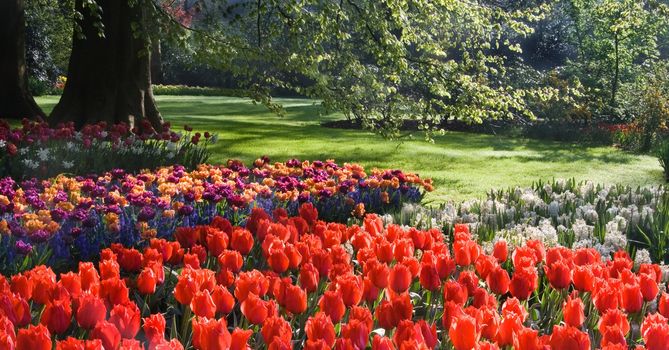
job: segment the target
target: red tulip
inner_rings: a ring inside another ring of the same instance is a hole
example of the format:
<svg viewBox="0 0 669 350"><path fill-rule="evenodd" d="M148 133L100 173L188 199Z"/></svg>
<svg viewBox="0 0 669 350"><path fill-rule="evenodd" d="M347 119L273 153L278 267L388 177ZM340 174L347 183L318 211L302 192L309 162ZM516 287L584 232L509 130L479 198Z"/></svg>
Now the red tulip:
<svg viewBox="0 0 669 350"><path fill-rule="evenodd" d="M82 340L71 337L68 337L67 339L56 342L56 350L98 350L103 349L102 343L99 339L87 340Z"/></svg>
<svg viewBox="0 0 669 350"><path fill-rule="evenodd" d="M226 320L222 318L218 320L210 319L204 319L197 317L192 320L192 326L193 332L192 339L194 347L199 350L221 350L230 349L232 338L227 328Z"/></svg>
<svg viewBox="0 0 669 350"><path fill-rule="evenodd" d="M495 308L484 307L481 311L482 318L481 319L481 336L490 340L493 341L496 339L499 328L500 322L500 317L498 313Z"/></svg>
<svg viewBox="0 0 669 350"><path fill-rule="evenodd" d="M427 290L434 291L440 288L441 282L437 269L435 265L431 263L422 263L421 267L419 280L422 287Z"/></svg>
<svg viewBox="0 0 669 350"><path fill-rule="evenodd" d="M248 319L251 324L262 324L270 314L270 307L269 302L261 299L254 294L249 294L247 298L241 304L241 310L243 315Z"/></svg>
<svg viewBox="0 0 669 350"><path fill-rule="evenodd" d="M481 334L478 332L476 319L470 316L464 314L454 319L449 330L449 336L452 343L456 350L469 350L475 348Z"/></svg>
<svg viewBox="0 0 669 350"><path fill-rule="evenodd" d="M156 288L157 280L155 273L152 269L148 268L144 268L137 278L137 289L140 294L145 295L149 295L155 293Z"/></svg>
<svg viewBox="0 0 669 350"><path fill-rule="evenodd" d="M325 291L321 297L319 301L319 309L329 316L334 323L339 323L344 314L346 310L346 307L339 291Z"/></svg>
<svg viewBox="0 0 669 350"><path fill-rule="evenodd" d="M564 320L567 325L572 326L577 328L581 326L585 320L584 309L584 305L581 299L577 297L573 298L569 296L563 306L563 314Z"/></svg>
<svg viewBox="0 0 669 350"><path fill-rule="evenodd" d="M533 350L542 350L543 348L539 339L538 331L530 328L523 327L517 331L513 341L513 345L514 349Z"/></svg>
<svg viewBox="0 0 669 350"><path fill-rule="evenodd" d="M492 292L499 295L503 295L507 293L509 289L510 281L511 281L508 272L504 269L498 266L487 275L486 281L489 287Z"/></svg>
<svg viewBox="0 0 669 350"><path fill-rule="evenodd" d="M283 343L290 344L292 339L292 330L290 325L287 321L280 317L274 316L267 318L262 327L261 332L263 339L266 344L270 344L276 339L280 339Z"/></svg>
<svg viewBox="0 0 669 350"><path fill-rule="evenodd" d="M658 312L663 316L666 318L669 318L669 294L665 292L663 292L660 297L658 305Z"/></svg>
<svg viewBox="0 0 669 350"><path fill-rule="evenodd" d="M32 296L33 284L32 280L24 274L18 274L11 277L11 291L16 294L20 295L23 298L27 300L31 299Z"/></svg>
<svg viewBox="0 0 669 350"><path fill-rule="evenodd" d="M554 326L553 331L550 337L550 343L552 350L590 350L590 339L587 333L581 331L574 327L566 326Z"/></svg>
<svg viewBox="0 0 669 350"><path fill-rule="evenodd" d="M624 335L627 335L630 330L630 325L626 314L620 310L616 308L617 309L610 309L600 316L598 327L600 333L604 334L607 328L614 326L621 330Z"/></svg>
<svg viewBox="0 0 669 350"><path fill-rule="evenodd" d="M621 329L616 325L611 326L605 327L604 331L600 334L602 334L601 344L600 342L601 347L619 344L625 346L625 350L627 345L625 335Z"/></svg>
<svg viewBox="0 0 669 350"><path fill-rule="evenodd" d="M593 295L593 300L596 307L600 314L604 314L607 310L616 309L620 303L620 298L621 292L613 286L608 284L609 283L604 283L597 289Z"/></svg>
<svg viewBox="0 0 669 350"><path fill-rule="evenodd" d="M290 278L285 278L275 284L273 293L278 303L282 306L289 312L293 314L300 314L307 310L307 296L305 291L298 286L293 285Z"/></svg>
<svg viewBox="0 0 669 350"><path fill-rule="evenodd" d="M350 321L342 326L341 335L342 338L350 340L351 344L357 349L365 349L367 345L370 330L368 329L366 324L358 320L348 320Z"/></svg>
<svg viewBox="0 0 669 350"><path fill-rule="evenodd" d="M260 272L256 270L245 272L241 272L237 278L235 285L234 295L238 302L243 302L247 297L251 293L261 297L265 295L269 288L269 280Z"/></svg>
<svg viewBox="0 0 669 350"><path fill-rule="evenodd" d="M645 274L640 274L640 280L639 285L644 301L648 302L654 300L659 292L659 288L654 275L643 273Z"/></svg>
<svg viewBox="0 0 669 350"><path fill-rule="evenodd" d="M129 290L126 286L125 281L118 278L109 278L111 279L102 280L100 284L100 297L106 301L107 305L111 307L111 306L130 302L129 295Z"/></svg>
<svg viewBox="0 0 669 350"><path fill-rule="evenodd" d="M575 289L581 292L590 292L594 291L595 277L591 266L575 266L573 273L573 281Z"/></svg>
<svg viewBox="0 0 669 350"><path fill-rule="evenodd" d="M19 329L16 339L16 350L52 350L52 345L51 336L46 326L40 325L35 326L31 325L27 328Z"/></svg>
<svg viewBox="0 0 669 350"><path fill-rule="evenodd" d="M363 290L362 279L358 276L356 276L351 273L343 276L339 276L336 280L337 288L340 290L343 302L348 307L356 305L361 302Z"/></svg>
<svg viewBox="0 0 669 350"><path fill-rule="evenodd" d="M79 304L76 315L76 319L79 325L80 326L85 329L91 329L95 327L97 323L105 319L107 311L104 302L98 297L88 294L83 294L80 298L78 304Z"/></svg>
<svg viewBox="0 0 669 350"><path fill-rule="evenodd" d="M142 253L135 249L124 249L119 256L118 262L120 266L124 271L131 272L138 272L142 267L143 261L143 257Z"/></svg>
<svg viewBox="0 0 669 350"><path fill-rule="evenodd" d="M395 347L391 339L387 337L383 337L377 334L375 334L373 339L372 342L372 350L395 350Z"/></svg>
<svg viewBox="0 0 669 350"><path fill-rule="evenodd" d="M498 330L496 341L499 346L506 346L513 345L516 334L523 328L522 321L520 316L514 313L507 313L503 318L500 323Z"/></svg>
<svg viewBox="0 0 669 350"><path fill-rule="evenodd" d="M556 289L564 289L569 287L572 279L571 268L565 261L559 260L549 265L543 266L548 280L551 286Z"/></svg>
<svg viewBox="0 0 669 350"><path fill-rule="evenodd" d="M230 243L231 248L237 251L243 255L249 254L252 249L254 244L254 240L252 234L249 230L238 228L233 230L231 238Z"/></svg>
<svg viewBox="0 0 669 350"><path fill-rule="evenodd" d="M239 272L241 270L243 263L243 258L241 253L237 251L233 250L226 250L218 256L218 261L220 266L235 273Z"/></svg>
<svg viewBox="0 0 669 350"><path fill-rule="evenodd" d="M148 317L143 319L143 329L147 339L148 339L150 344L156 344L164 340L166 324L166 320L162 314L158 313L159 314L153 314Z"/></svg>
<svg viewBox="0 0 669 350"><path fill-rule="evenodd" d="M216 311L216 305L213 300L210 292L206 290L196 292L191 300L190 307L193 312L196 316L207 318L214 318Z"/></svg>
<svg viewBox="0 0 669 350"><path fill-rule="evenodd" d="M95 327L91 332L89 336L90 339L97 339L101 340L102 344L105 349L116 349L120 343L122 338L120 333L114 324L106 321L102 321L97 323Z"/></svg>
<svg viewBox="0 0 669 350"><path fill-rule="evenodd" d="M216 312L221 313L226 315L230 313L234 307L235 303L235 300L233 296L226 287L221 286L217 285L214 289L211 294L213 300L216 306Z"/></svg>
<svg viewBox="0 0 669 350"><path fill-rule="evenodd" d="M646 317L643 322L641 328L641 334L647 350L662 350L667 349L669 342L669 325L666 318L658 314L654 314Z"/></svg>
<svg viewBox="0 0 669 350"><path fill-rule="evenodd" d="M267 262L273 271L277 273L282 273L286 271L289 267L290 261L286 253L285 247L274 247L269 250L269 254L267 258Z"/></svg>
<svg viewBox="0 0 669 350"><path fill-rule="evenodd" d="M299 214L299 216L305 220L309 225L313 225L316 221L318 218L318 212L316 208L314 207L312 203L308 202L303 204L302 204L298 210Z"/></svg>
<svg viewBox="0 0 669 350"><path fill-rule="evenodd" d="M206 238L206 242L208 251L210 255L216 257L220 255L228 246L228 237L225 232L213 228L207 229Z"/></svg>
<svg viewBox="0 0 669 350"><path fill-rule="evenodd" d="M493 255L498 262L502 263L506 261L508 257L508 250L507 243L505 240L501 239L496 242L495 243L493 247Z"/></svg>
<svg viewBox="0 0 669 350"><path fill-rule="evenodd" d="M389 280L389 285L392 290L397 293L402 293L408 289L411 283L412 279L411 273L409 269L406 265L400 263L393 266L390 271Z"/></svg>
<svg viewBox="0 0 669 350"><path fill-rule="evenodd" d="M522 267L514 271L509 287L511 295L521 300L526 300L534 291L537 287L538 282L538 278L537 273L534 267Z"/></svg>
<svg viewBox="0 0 669 350"><path fill-rule="evenodd" d="M110 313L109 322L116 326L123 338L132 339L136 336L139 331L140 327L141 312L135 303L129 303L127 304L114 306Z"/></svg>
<svg viewBox="0 0 669 350"><path fill-rule="evenodd" d="M230 350L248 350L248 341L253 334L253 330L244 330L239 328L235 328L231 335L231 345Z"/></svg>
<svg viewBox="0 0 669 350"><path fill-rule="evenodd" d="M79 274L72 272L64 273L60 274L60 279L58 283L64 287L69 293L72 299L77 299L82 292L82 283Z"/></svg>
<svg viewBox="0 0 669 350"><path fill-rule="evenodd" d="M314 265L310 263L306 263L301 266L300 272L298 277L300 285L303 289L310 293L316 291L319 283L319 274L318 270L314 266Z"/></svg>
<svg viewBox="0 0 669 350"><path fill-rule="evenodd" d="M637 284L624 284L622 291L622 307L626 312L631 313L635 313L640 311L643 305L643 296L641 290Z"/></svg>
<svg viewBox="0 0 669 350"><path fill-rule="evenodd" d="M464 305L467 300L468 296L467 289L456 281L452 281L448 280L444 285L444 301L452 301L460 305Z"/></svg>
<svg viewBox="0 0 669 350"><path fill-rule="evenodd" d="M309 318L306 323L305 330L307 335L307 339L316 341L317 340L323 340L328 347L332 347L334 345L336 336L334 326L330 318L326 314L322 312L318 312L315 316Z"/></svg>
<svg viewBox="0 0 669 350"><path fill-rule="evenodd" d="M42 313L40 321L41 324L46 326L51 333L58 334L62 334L68 329L71 323L72 311L71 302L69 298L65 298L58 300L54 300L46 305Z"/></svg>

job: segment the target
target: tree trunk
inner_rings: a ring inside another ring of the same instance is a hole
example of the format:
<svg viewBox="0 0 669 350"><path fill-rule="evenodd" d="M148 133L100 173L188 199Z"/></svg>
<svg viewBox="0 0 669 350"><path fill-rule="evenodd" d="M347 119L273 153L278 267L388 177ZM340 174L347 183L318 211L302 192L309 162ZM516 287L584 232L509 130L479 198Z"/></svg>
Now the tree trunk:
<svg viewBox="0 0 669 350"><path fill-rule="evenodd" d="M145 22L147 16L141 0L131 7L128 0L96 0L101 10L104 29L104 37L99 36L95 21L89 10L83 6L84 0L76 0L76 9L85 15L80 23L85 38L79 38L75 33L68 71L68 79L60 101L55 107L49 119L52 124L63 122L74 122L76 126L80 127L87 123L103 121L114 123L124 122L139 126L141 121L146 120L157 130L162 130L162 118L156 106L151 88L150 51L150 40L143 34L136 36L131 27L139 25L140 31Z"/></svg>
<svg viewBox="0 0 669 350"><path fill-rule="evenodd" d="M24 0L1 0L0 5L0 118L26 118L45 117L45 115L36 103L28 90L25 51L25 23Z"/></svg>
<svg viewBox="0 0 669 350"><path fill-rule="evenodd" d="M159 38L154 38L151 43L152 47L151 54L151 73L152 83L157 84L162 84L163 82L162 62L161 57L162 52L161 51L161 44Z"/></svg>
<svg viewBox="0 0 669 350"><path fill-rule="evenodd" d="M612 81L611 102L611 106L614 107L616 106L618 86L619 84L620 69L619 42L619 37L616 31L614 39L614 76Z"/></svg>

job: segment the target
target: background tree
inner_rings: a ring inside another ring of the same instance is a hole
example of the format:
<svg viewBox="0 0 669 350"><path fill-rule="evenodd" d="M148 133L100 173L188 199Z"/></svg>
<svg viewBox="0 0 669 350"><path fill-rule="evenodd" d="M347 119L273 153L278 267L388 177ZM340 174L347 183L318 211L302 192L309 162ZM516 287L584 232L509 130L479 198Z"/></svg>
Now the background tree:
<svg viewBox="0 0 669 350"><path fill-rule="evenodd" d="M44 114L34 100L28 89L28 83L25 53L25 4L23 0L3 0L0 4L0 82L0 118L21 118L44 117Z"/></svg>
<svg viewBox="0 0 669 350"><path fill-rule="evenodd" d="M386 1L300 1L259 0L255 1L235 1L224 4L207 3L199 29L206 31L206 35L195 32L198 56L224 69L230 70L250 89L263 93L268 87L289 88L308 96L322 99L326 107L343 112L366 127L390 137L399 136L399 127L407 120L413 121L428 133L436 129L446 120L458 119L470 122L531 114L524 104L524 96L534 93L550 99L553 89L515 89L506 84L506 63L520 51L517 39L532 32L531 23L540 18L546 7L518 10L478 2ZM222 12L229 20L220 20Z"/></svg>
<svg viewBox="0 0 669 350"><path fill-rule="evenodd" d="M55 82L62 76L66 76L68 63L71 51L73 26L72 18L73 0L28 0L26 4L25 12L26 18L26 59L29 89L34 96L49 94L55 91Z"/></svg>
<svg viewBox="0 0 669 350"><path fill-rule="evenodd" d="M156 129L161 129L162 118L156 106L151 88L150 49L151 42L149 29L152 22L152 11L154 4L148 0L132 1L98 0L94 2L81 0L76 0L75 11L81 16L77 21L78 29L75 33L68 70L68 80L59 103L55 107L49 119L52 124L71 121L80 126L86 123L104 121L112 123L127 122L131 124L146 120Z"/></svg>
<svg viewBox="0 0 669 350"><path fill-rule="evenodd" d="M618 105L620 85L631 81L639 74L644 65L651 64L660 57L658 41L667 31L667 5L660 1L650 0L569 0L567 13L573 24L571 38L577 49L577 57L569 62L569 66L589 90L594 107L606 113L619 115L620 111L615 111Z"/></svg>

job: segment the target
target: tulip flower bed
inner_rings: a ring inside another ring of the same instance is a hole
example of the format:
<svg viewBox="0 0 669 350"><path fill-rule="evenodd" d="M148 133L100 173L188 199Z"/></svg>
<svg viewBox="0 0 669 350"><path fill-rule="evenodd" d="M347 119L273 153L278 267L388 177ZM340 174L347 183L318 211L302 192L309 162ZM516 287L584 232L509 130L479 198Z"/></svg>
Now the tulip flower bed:
<svg viewBox="0 0 669 350"><path fill-rule="evenodd" d="M156 131L147 121L133 128L123 123L112 125L103 122L83 126L79 131L72 122L52 128L45 122L23 120L20 128L12 128L6 121L0 120L0 176L10 176L16 179L36 178L45 179L64 173L79 175L98 174L118 168L131 172L177 164L193 170L197 165L207 162L209 156L208 145L216 142L215 135L195 133L191 135L189 127L185 127L186 134L178 133L172 130L169 123L164 123L160 131Z"/></svg>
<svg viewBox="0 0 669 350"><path fill-rule="evenodd" d="M253 207L259 207L270 213L276 208L284 208L289 214L296 214L299 203L312 202L326 220L344 222L352 216L360 217L366 212L382 213L399 209L404 202L420 202L424 190L432 190L431 180L397 170L373 170L368 174L361 166L354 164L339 165L331 161L302 162L295 160L272 164L266 158L257 160L251 169L239 162L231 161L225 166L202 165L191 172L180 166L167 167L134 175L117 170L91 178L61 176L49 181L30 180L17 183L10 178L0 179L0 271L12 274L42 263L58 269L69 269L73 261L90 259L98 255L101 249L115 242L131 247L142 239L154 237L163 238L171 236L177 226L190 226L207 224L217 215L225 217L235 224L243 224Z"/></svg>
<svg viewBox="0 0 669 350"><path fill-rule="evenodd" d="M244 228L233 226L228 220L217 216L210 225L177 228L171 240L152 238L133 249L116 244L101 251L99 263L80 262L77 270L56 275L50 268L42 266L0 280L0 348L25 350L76 349L367 349L502 349L626 349L630 347L667 350L669 335L669 294L658 291L666 282L658 265L644 264L637 267L624 251L605 258L593 249L545 248L540 241L530 240L510 254L502 240L487 254L472 237L465 225L457 225L452 236L435 229L424 231L392 225L385 227L378 215L366 215L360 227L320 221L313 204L304 204L296 217L289 217L284 209L276 209L271 217L263 210L255 208Z"/></svg>

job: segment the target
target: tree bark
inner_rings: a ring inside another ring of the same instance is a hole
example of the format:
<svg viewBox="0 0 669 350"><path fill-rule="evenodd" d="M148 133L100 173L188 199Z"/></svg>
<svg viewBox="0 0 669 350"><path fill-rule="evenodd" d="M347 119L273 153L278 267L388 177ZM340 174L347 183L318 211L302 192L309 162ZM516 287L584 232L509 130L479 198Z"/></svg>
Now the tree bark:
<svg viewBox="0 0 669 350"><path fill-rule="evenodd" d="M25 23L24 0L1 0L0 5L0 118L10 118L14 119L25 118L45 117L44 113L36 103L28 89L25 50Z"/></svg>
<svg viewBox="0 0 669 350"><path fill-rule="evenodd" d="M614 107L616 106L617 98L618 84L619 86L620 67L619 44L619 36L616 31L614 39L614 75L612 80L611 101L611 106Z"/></svg>
<svg viewBox="0 0 669 350"><path fill-rule="evenodd" d="M152 48L151 51L151 76L153 84L162 84L164 79L163 76L161 54L162 56L161 45L159 38L154 38L151 43Z"/></svg>
<svg viewBox="0 0 669 350"><path fill-rule="evenodd" d="M162 130L162 118L156 106L151 88L150 49L150 42L147 35L133 32L133 26L140 28L145 24L147 14L142 1L135 2L135 6L130 6L128 0L96 0L102 11L102 23L104 27L104 37L99 36L95 20L89 10L83 6L83 0L76 0L76 9L84 15L80 23L85 38L80 38L75 33L68 71L68 79L61 98L49 118L50 123L74 122L77 127L101 121L112 123L124 122L141 127L143 119L147 121L157 130Z"/></svg>

